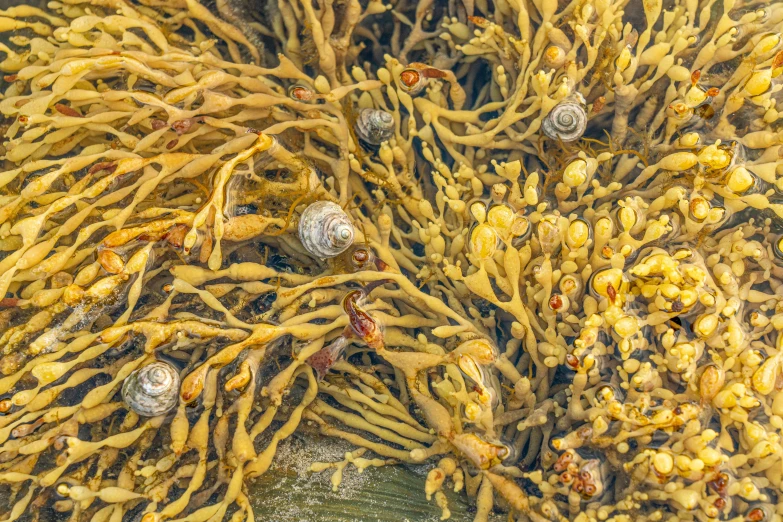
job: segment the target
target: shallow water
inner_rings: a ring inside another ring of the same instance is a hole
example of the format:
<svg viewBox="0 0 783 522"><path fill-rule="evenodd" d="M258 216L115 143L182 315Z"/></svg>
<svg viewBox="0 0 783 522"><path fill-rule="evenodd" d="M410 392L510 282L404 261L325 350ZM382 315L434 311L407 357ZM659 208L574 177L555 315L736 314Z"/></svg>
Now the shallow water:
<svg viewBox="0 0 783 522"><path fill-rule="evenodd" d="M309 472L311 462L333 462L342 460L344 453L355 449L333 439L303 435L293 437L281 445L275 463L269 472L251 484L249 490L256 516L263 520L278 522L337 522L351 520L366 522L437 522L442 512L431 502L427 502L424 493L425 469L420 467L394 466L367 469L360 473L352 466L348 467L337 492L333 492L330 480L332 470L316 473ZM449 520L464 522L472 520L471 511L464 496L448 492L449 507L453 516Z"/></svg>

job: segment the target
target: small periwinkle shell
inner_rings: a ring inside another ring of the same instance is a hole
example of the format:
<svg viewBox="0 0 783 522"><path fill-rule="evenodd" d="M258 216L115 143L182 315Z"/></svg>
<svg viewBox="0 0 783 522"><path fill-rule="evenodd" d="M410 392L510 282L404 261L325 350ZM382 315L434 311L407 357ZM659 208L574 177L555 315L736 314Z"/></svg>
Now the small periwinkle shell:
<svg viewBox="0 0 783 522"><path fill-rule="evenodd" d="M773 251L777 259L783 261L783 236L779 236L781 237L776 238L773 244Z"/></svg>
<svg viewBox="0 0 783 522"><path fill-rule="evenodd" d="M623 270L608 267L600 269L592 274L588 282L589 293L598 299L603 298L608 298L613 301L621 289L623 282Z"/></svg>
<svg viewBox="0 0 783 522"><path fill-rule="evenodd" d="M124 381L121 394L124 401L130 408L141 416L150 417L158 416L166 413L177 405L179 397L180 380L177 370L170 365L164 362L157 361L131 373Z"/></svg>
<svg viewBox="0 0 783 522"><path fill-rule="evenodd" d="M394 134L395 125L393 117L390 113L379 109L369 108L364 108L359 114L355 124L355 131L356 135L363 143L372 147L377 147L383 142L389 140Z"/></svg>
<svg viewBox="0 0 783 522"><path fill-rule="evenodd" d="M326 201L318 201L308 206L302 214L298 227L300 240L307 251L317 258L323 259L335 257L344 251L354 242L354 228L350 218L339 205Z"/></svg>
<svg viewBox="0 0 783 522"><path fill-rule="evenodd" d="M744 520L751 522L766 522L774 520L774 507L768 504L765 504L758 502L749 505Z"/></svg>
<svg viewBox="0 0 783 522"><path fill-rule="evenodd" d="M334 267L336 273L354 273L367 270L377 270L378 259L370 248L364 245L354 245L335 258Z"/></svg>
<svg viewBox="0 0 783 522"><path fill-rule="evenodd" d="M400 73L400 83L403 90L408 93L413 95L421 91L427 83L427 79L423 76L419 70L412 68L407 68Z"/></svg>
<svg viewBox="0 0 783 522"><path fill-rule="evenodd" d="M307 87L300 85L293 85L288 89L288 93L290 97L298 101L307 102L312 101L316 97L316 93Z"/></svg>
<svg viewBox="0 0 783 522"><path fill-rule="evenodd" d="M598 386L595 395L595 400L601 403L607 403L613 401L617 401L621 402L625 400L626 395L625 390L614 384L604 384Z"/></svg>
<svg viewBox="0 0 783 522"><path fill-rule="evenodd" d="M542 129L545 135L551 139L565 142L569 142L577 140L584 134L587 124L587 117L583 98L578 94L565 99L557 104L545 118L542 123Z"/></svg>
<svg viewBox="0 0 783 522"><path fill-rule="evenodd" d="M581 277L573 274L568 274L560 278L558 285L560 292L571 300L576 301L582 297L584 288Z"/></svg>

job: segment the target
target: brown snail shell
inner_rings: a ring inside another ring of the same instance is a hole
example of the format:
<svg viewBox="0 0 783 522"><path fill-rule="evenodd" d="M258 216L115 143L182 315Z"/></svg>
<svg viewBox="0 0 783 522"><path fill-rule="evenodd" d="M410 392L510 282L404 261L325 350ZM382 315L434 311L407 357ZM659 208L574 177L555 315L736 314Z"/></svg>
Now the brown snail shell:
<svg viewBox="0 0 783 522"><path fill-rule="evenodd" d="M335 257L347 249L354 241L354 228L350 218L339 205L326 201L318 201L308 206L302 214L298 228L300 240L305 249L316 258L323 259Z"/></svg>
<svg viewBox="0 0 783 522"><path fill-rule="evenodd" d="M428 82L428 78L426 78L422 72L414 68L406 68L401 72L399 77L401 86L404 91L411 95L419 93L425 86Z"/></svg>
<svg viewBox="0 0 783 522"><path fill-rule="evenodd" d="M752 522L768 522L776 519L773 517L775 516L774 507L768 503L754 502L749 505L745 514L745 518L744 520Z"/></svg>
<svg viewBox="0 0 783 522"><path fill-rule="evenodd" d="M377 258L372 250L364 245L353 245L334 259L334 265L336 273L354 273L366 270L373 270L377 269Z"/></svg>
<svg viewBox="0 0 783 522"><path fill-rule="evenodd" d="M133 372L124 381L121 392L124 402L135 412L141 416L150 417L162 415L173 409L178 404L179 398L180 379L177 370L166 362L156 361Z"/></svg>
<svg viewBox="0 0 783 522"><path fill-rule="evenodd" d="M354 127L357 138L367 145L374 147L379 146L382 142L387 141L394 135L395 125L393 116L389 113L383 110L371 108L365 108L359 114Z"/></svg>
<svg viewBox="0 0 783 522"><path fill-rule="evenodd" d="M312 101L315 97L316 93L307 87L300 85L292 85L288 90L288 95L292 98L299 101L306 102Z"/></svg>
<svg viewBox="0 0 783 522"><path fill-rule="evenodd" d="M577 140L584 134L587 124L587 117L584 100L579 93L562 101L556 105L544 119L542 123L542 130L547 137L554 140L559 140L563 142L569 142Z"/></svg>

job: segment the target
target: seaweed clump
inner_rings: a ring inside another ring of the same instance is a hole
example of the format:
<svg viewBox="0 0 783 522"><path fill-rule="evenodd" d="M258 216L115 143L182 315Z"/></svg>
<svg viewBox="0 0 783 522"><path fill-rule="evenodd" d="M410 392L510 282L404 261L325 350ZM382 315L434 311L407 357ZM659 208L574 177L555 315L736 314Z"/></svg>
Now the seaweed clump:
<svg viewBox="0 0 783 522"><path fill-rule="evenodd" d="M487 520L493 508L524 520L779 520L783 505L783 365L781 305L783 271L780 97L782 7L738 1L600 1L365 1L217 2L209 7L194 0L54 0L45 9L24 5L0 11L0 32L13 34L1 45L3 166L0 178L0 510L6 520L36 521L61 511L75 520L253 520L245 484L268 471L280 441L306 426L356 446L343 463L313 463L314 471L345 468L431 462L425 493L449 516L444 483L475 499L477 521ZM171 408L156 400L154 362L169 375ZM140 408L127 394L147 393Z"/></svg>

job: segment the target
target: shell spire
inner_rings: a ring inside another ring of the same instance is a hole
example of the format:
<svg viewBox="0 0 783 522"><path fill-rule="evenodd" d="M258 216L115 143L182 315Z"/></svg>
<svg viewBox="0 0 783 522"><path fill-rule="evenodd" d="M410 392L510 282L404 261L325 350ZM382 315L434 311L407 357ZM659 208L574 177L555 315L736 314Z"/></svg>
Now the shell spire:
<svg viewBox="0 0 783 522"><path fill-rule="evenodd" d="M179 399L180 378L176 369L165 362L157 361L131 373L124 381L121 392L123 400L130 408L141 416L152 417L165 414L175 407Z"/></svg>
<svg viewBox="0 0 783 522"><path fill-rule="evenodd" d="M339 205L326 201L318 201L308 206L302 214L298 228L300 240L305 249L316 258L323 259L335 257L344 251L353 243L355 234L351 219Z"/></svg>
<svg viewBox="0 0 783 522"><path fill-rule="evenodd" d="M375 148L379 146L382 142L387 141L394 135L395 123L392 114L383 110L371 108L366 108L361 110L356 120L355 129L356 135L360 141L369 146Z"/></svg>
<svg viewBox="0 0 783 522"><path fill-rule="evenodd" d="M554 140L559 140L565 142L569 142L577 140L584 134L587 124L587 118L584 99L578 92L557 104L544 119L542 123L542 130L547 137Z"/></svg>

